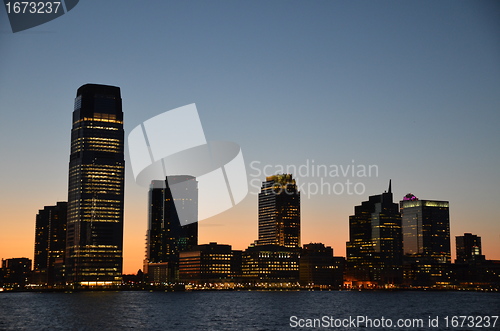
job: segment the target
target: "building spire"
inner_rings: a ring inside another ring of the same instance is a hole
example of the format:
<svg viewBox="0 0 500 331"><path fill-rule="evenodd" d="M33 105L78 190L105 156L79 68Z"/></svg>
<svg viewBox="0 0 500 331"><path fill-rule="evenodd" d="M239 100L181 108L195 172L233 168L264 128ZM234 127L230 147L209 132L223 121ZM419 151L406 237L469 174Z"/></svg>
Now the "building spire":
<svg viewBox="0 0 500 331"><path fill-rule="evenodd" d="M391 183L391 179L390 178L389 184L388 193L392 193Z"/></svg>

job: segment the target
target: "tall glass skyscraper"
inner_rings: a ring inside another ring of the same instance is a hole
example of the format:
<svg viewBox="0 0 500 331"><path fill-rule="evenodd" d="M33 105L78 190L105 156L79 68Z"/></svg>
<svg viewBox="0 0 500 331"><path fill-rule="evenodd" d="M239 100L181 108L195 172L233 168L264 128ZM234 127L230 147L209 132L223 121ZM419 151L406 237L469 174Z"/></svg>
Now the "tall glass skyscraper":
<svg viewBox="0 0 500 331"><path fill-rule="evenodd" d="M63 273L64 258L66 246L67 203L68 202L57 202L56 206L46 206L37 213L36 218L35 243L33 281L38 284L47 285L51 286L55 284L64 284Z"/></svg>
<svg viewBox="0 0 500 331"><path fill-rule="evenodd" d="M178 281L179 263L179 253L193 249L198 243L198 188L196 178L188 175L179 175L177 176L170 176L165 180L153 180L150 187L149 196L149 218L148 223L146 257L144 265L145 272L151 281L170 282ZM155 273L163 276L154 275Z"/></svg>
<svg viewBox="0 0 500 331"><path fill-rule="evenodd" d="M122 103L119 87L91 84L85 84L78 89L74 105L69 171L68 214L66 250L66 279L69 284L88 286L100 286L121 284L122 273L124 182L124 137Z"/></svg>
<svg viewBox="0 0 500 331"><path fill-rule="evenodd" d="M278 245L288 247L300 247L300 195L296 183L291 174L281 174L267 177L265 182L262 183L261 191L258 198L259 208L259 216L258 245Z"/></svg>
<svg viewBox="0 0 500 331"><path fill-rule="evenodd" d="M449 219L449 201L420 200L412 194L407 194L400 203L400 210L402 217L402 222L404 241L404 252L407 256L416 258L420 261L425 261L431 263L451 263Z"/></svg>
<svg viewBox="0 0 500 331"><path fill-rule="evenodd" d="M361 205L355 207L355 214L349 217L349 236L350 240L347 244L348 279L354 282L378 285L385 284L397 284L402 282L403 249L401 223L401 217L398 211L398 204L393 202L393 196L390 183L389 190L379 195L370 196L368 201L364 201Z"/></svg>

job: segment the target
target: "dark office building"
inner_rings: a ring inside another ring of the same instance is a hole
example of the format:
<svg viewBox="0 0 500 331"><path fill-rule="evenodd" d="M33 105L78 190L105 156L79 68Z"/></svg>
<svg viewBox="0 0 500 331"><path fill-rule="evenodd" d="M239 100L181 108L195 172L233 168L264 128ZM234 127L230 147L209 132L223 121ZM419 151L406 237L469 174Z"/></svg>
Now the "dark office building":
<svg viewBox="0 0 500 331"><path fill-rule="evenodd" d="M78 89L73 111L73 126L71 134L71 150L69 170L68 214L66 248L67 280L69 284L88 286L103 286L120 284L122 275L123 230L124 180L124 139L122 102L119 88L113 86L86 84Z"/></svg>
<svg viewBox="0 0 500 331"><path fill-rule="evenodd" d="M288 247L300 247L300 195L296 183L291 174L281 174L268 177L262 185L258 200L259 204L259 238L257 242L258 245L278 245Z"/></svg>
<svg viewBox="0 0 500 331"><path fill-rule="evenodd" d="M271 287L297 287L299 280L299 264L300 248L296 248L274 245L258 245L249 247L242 253L242 276L243 282L252 284L256 286Z"/></svg>
<svg viewBox="0 0 500 331"><path fill-rule="evenodd" d="M156 180L151 183L149 194L149 211L146 258L144 262L144 271L150 281L162 283L178 281L179 277L178 271L179 253L193 249L198 244L198 191L196 177L180 174L179 176L170 176L165 180Z"/></svg>
<svg viewBox="0 0 500 331"><path fill-rule="evenodd" d="M404 243L404 251L405 255L422 261L437 263L451 263L451 257L449 221L449 201L420 200L412 194L407 194L400 203L400 210L402 218L403 235Z"/></svg>
<svg viewBox="0 0 500 331"><path fill-rule="evenodd" d="M214 243L199 245L188 251L180 252L179 272L181 282L202 285L228 283L233 283L241 272L241 251L233 251L231 245L226 245Z"/></svg>
<svg viewBox="0 0 500 331"><path fill-rule="evenodd" d="M468 288L488 288L488 287L500 289L500 261L496 260L487 260L482 253L481 237L465 232L463 236L456 236L456 259L453 268L453 277L459 287Z"/></svg>
<svg viewBox="0 0 500 331"><path fill-rule="evenodd" d="M474 235L470 233L464 233L464 236L456 236L456 258L455 263L468 263L472 261L480 261L485 260L485 256L482 253L481 241L481 237Z"/></svg>
<svg viewBox="0 0 500 331"><path fill-rule="evenodd" d="M2 260L3 286L7 288L22 288L29 284L31 274L32 260L27 258L11 258L9 259Z"/></svg>
<svg viewBox="0 0 500 331"><path fill-rule="evenodd" d="M66 245L67 202L57 202L56 206L47 206L40 210L36 216L35 245L33 279L34 283L38 284L51 286L57 284L65 284L63 270Z"/></svg>
<svg viewBox="0 0 500 331"><path fill-rule="evenodd" d="M302 252L301 252L299 265L300 285L312 288L333 288L338 289L343 285L344 275L344 269L345 259L342 257L334 257L332 248L321 243L311 243L303 246Z"/></svg>
<svg viewBox="0 0 500 331"><path fill-rule="evenodd" d="M398 204L393 202L393 196L389 182L389 191L378 195L370 196L368 201L364 201L361 205L355 207L355 214L349 217L349 242L347 242L347 278L353 285L370 286L376 286L402 283L402 260L403 254L401 224L401 217L398 211Z"/></svg>

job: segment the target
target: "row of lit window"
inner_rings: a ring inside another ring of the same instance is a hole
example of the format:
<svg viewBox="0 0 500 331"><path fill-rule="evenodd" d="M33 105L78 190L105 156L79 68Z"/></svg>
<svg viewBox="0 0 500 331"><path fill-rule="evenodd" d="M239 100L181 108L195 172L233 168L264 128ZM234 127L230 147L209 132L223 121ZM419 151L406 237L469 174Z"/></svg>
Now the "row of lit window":
<svg viewBox="0 0 500 331"><path fill-rule="evenodd" d="M122 169L82 169L84 170L77 172L80 173L85 176L94 175L98 176L96 175L111 176L124 174Z"/></svg>
<svg viewBox="0 0 500 331"><path fill-rule="evenodd" d="M98 164L80 164L75 167L81 166L84 169L88 171L93 171L91 170L98 171L104 171L107 169L124 169L124 165L120 164L111 164L113 165L102 164L96 165Z"/></svg>
<svg viewBox="0 0 500 331"><path fill-rule="evenodd" d="M82 220L87 222L104 223L118 223L121 221L119 220L107 219L103 219L99 217L100 218L93 218L89 215L84 215L84 218L86 219Z"/></svg>
<svg viewBox="0 0 500 331"><path fill-rule="evenodd" d="M88 199L84 199L80 198L81 199L75 200L74 199L73 203L79 202L82 203L85 201L91 201L101 205L104 205L105 203L109 203L110 207L111 206L115 204L121 204L122 202L121 200L105 199L93 198L92 200Z"/></svg>
<svg viewBox="0 0 500 331"><path fill-rule="evenodd" d="M84 248L77 250L83 252L93 250L91 249L102 248L100 249L109 248L117 248L117 246L115 245L85 245L84 247L87 249L82 249Z"/></svg>
<svg viewBox="0 0 500 331"><path fill-rule="evenodd" d="M85 173L84 178L81 178L80 182L85 182L85 184L93 184L91 183L98 184L107 183L112 184L121 183L122 176L112 175L105 176L101 175L86 174Z"/></svg>
<svg viewBox="0 0 500 331"><path fill-rule="evenodd" d="M72 140L72 144L75 145L87 143L98 143L114 145L120 145L122 144L122 140L117 138L101 137L97 136L93 136L89 137L78 137Z"/></svg>
<svg viewBox="0 0 500 331"><path fill-rule="evenodd" d="M108 115L111 116L115 116L115 119L106 118L102 117L100 118L95 116L93 117L85 117L76 121L77 122L73 122L73 125L83 122L103 122L114 123L123 124L123 121L117 120L116 119L116 115ZM99 115L97 112L95 115ZM108 114L104 114L102 115L106 115Z"/></svg>
<svg viewBox="0 0 500 331"><path fill-rule="evenodd" d="M100 152L113 153L121 153L121 149L120 151L119 147L113 148L107 148L107 146L100 146L92 145L94 146L89 146L85 148L81 148L75 149L74 148L73 153L76 153L84 151Z"/></svg>
<svg viewBox="0 0 500 331"><path fill-rule="evenodd" d="M85 126L84 127L80 126L73 129L73 131L79 130L82 129L91 129L106 130L110 130L115 131L120 130L116 127L104 126L95 126L91 124L89 124Z"/></svg>
<svg viewBox="0 0 500 331"><path fill-rule="evenodd" d="M120 184L122 184L122 179L124 178L116 176L112 177L98 176L101 178L96 178L97 176L90 176L88 177L80 178L80 185L86 187L85 188L86 191L87 189L92 188L92 184L95 187L99 187L105 189L106 189L106 185L108 185L114 187L120 187ZM78 188L83 189L83 187Z"/></svg>
<svg viewBox="0 0 500 331"><path fill-rule="evenodd" d="M121 210L117 210L112 212L100 211L97 213L94 213L98 215L99 216L97 217L103 221L107 220L112 221L118 221L119 217L119 215L117 215L116 211L120 211ZM92 212L96 212L94 210L90 210L90 212L84 212L82 221L88 221L88 220L93 218L92 216ZM114 219L116 220L111 220Z"/></svg>
<svg viewBox="0 0 500 331"><path fill-rule="evenodd" d="M95 203L95 205L88 203L84 203L81 207L82 210L101 210L106 211L104 210L116 211L121 210L120 206L122 205L118 204L101 204Z"/></svg>

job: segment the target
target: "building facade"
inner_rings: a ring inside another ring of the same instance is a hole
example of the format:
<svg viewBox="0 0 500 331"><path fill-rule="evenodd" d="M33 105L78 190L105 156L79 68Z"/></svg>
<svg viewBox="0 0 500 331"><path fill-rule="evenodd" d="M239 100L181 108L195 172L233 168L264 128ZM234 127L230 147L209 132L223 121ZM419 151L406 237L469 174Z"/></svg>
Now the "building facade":
<svg viewBox="0 0 500 331"><path fill-rule="evenodd" d="M404 284L415 287L444 287L452 285L451 255L450 242L449 217L449 201L425 200L421 200L412 194L407 194L400 203L400 211L402 216L402 220L404 247Z"/></svg>
<svg viewBox="0 0 500 331"><path fill-rule="evenodd" d="M66 283L78 286L104 286L121 284L122 273L124 184L124 139L122 101L119 88L105 85L85 84L78 89L73 112L73 125L71 133L71 152L69 166L68 214L66 248Z"/></svg>
<svg viewBox="0 0 500 331"><path fill-rule="evenodd" d="M300 247L300 195L296 183L291 174L281 174L268 177L262 184L261 191L258 198L259 226L258 233L259 237L257 243L259 245L278 245L286 247Z"/></svg>
<svg viewBox="0 0 500 331"><path fill-rule="evenodd" d="M33 281L37 284L52 286L56 284L65 284L64 273L66 242L67 203L68 202L57 202L56 206L45 206L44 209L40 210L36 216L35 245L33 272Z"/></svg>
<svg viewBox="0 0 500 331"><path fill-rule="evenodd" d="M345 259L342 257L334 257L332 248L321 243L311 243L303 246L300 256L299 268L300 280L300 285L312 288L332 288L337 289L342 287L344 278L344 271Z"/></svg>
<svg viewBox="0 0 500 331"><path fill-rule="evenodd" d="M287 247L276 245L258 245L249 247L242 253L242 282L256 286L269 287L297 287L299 283L299 266L300 248Z"/></svg>
<svg viewBox="0 0 500 331"><path fill-rule="evenodd" d="M179 253L193 249L198 243L198 191L196 177L180 174L179 176L170 176L164 180L156 180L152 181L149 192L149 209L147 237L146 242L146 257L144 263L144 271L150 281L163 283L170 282L177 282L179 278ZM175 188L175 196L171 193Z"/></svg>
<svg viewBox="0 0 500 331"><path fill-rule="evenodd" d="M485 256L482 253L481 237L470 233L464 233L464 236L456 236L456 258L455 263L468 263L474 261L480 261L485 260Z"/></svg>
<svg viewBox="0 0 500 331"><path fill-rule="evenodd" d="M420 200L412 194L407 194L400 203L400 210L402 218L403 235L404 243L404 252L406 256L416 258L422 261L441 263L450 263L451 259L449 219L449 201L424 200Z"/></svg>
<svg viewBox="0 0 500 331"><path fill-rule="evenodd" d="M391 284L398 284L402 282L402 269L403 249L401 223L401 217L398 210L398 204L393 202L393 196L390 183L389 190L379 195L370 196L368 201L364 201L361 205L355 207L355 213L349 217L349 242L347 242L347 280L361 286L377 286Z"/></svg>
<svg viewBox="0 0 500 331"><path fill-rule="evenodd" d="M231 245L218 244L214 242L209 244L199 245L188 251L180 252L179 271L180 281L184 283L208 286L214 286L209 284L235 283L240 275L241 271L241 251L233 251Z"/></svg>
<svg viewBox="0 0 500 331"><path fill-rule="evenodd" d="M23 288L30 283L32 264L32 260L27 258L16 258L2 259L3 286L7 288L18 289Z"/></svg>

